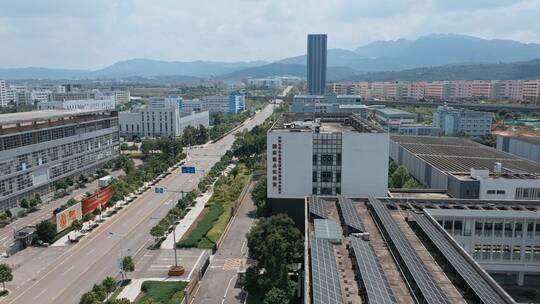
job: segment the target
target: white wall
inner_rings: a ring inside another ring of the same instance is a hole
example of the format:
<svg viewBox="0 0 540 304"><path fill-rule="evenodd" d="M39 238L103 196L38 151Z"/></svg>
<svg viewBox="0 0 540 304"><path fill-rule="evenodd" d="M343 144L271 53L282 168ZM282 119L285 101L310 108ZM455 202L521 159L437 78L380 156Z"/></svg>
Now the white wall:
<svg viewBox="0 0 540 304"><path fill-rule="evenodd" d="M312 194L312 172L313 134L310 132L269 132L267 138L267 186L269 198L302 198ZM278 170L278 168L273 169L273 157L278 158L278 155L273 155L273 144L278 144L278 139L281 135L281 194L279 193L278 188L273 186L273 175L279 178L279 172L273 174L273 170Z"/></svg>
<svg viewBox="0 0 540 304"><path fill-rule="evenodd" d="M389 150L389 133L360 133L352 132L350 133L344 133L342 139L342 167L341 190L343 195L348 196L387 196L388 174Z"/></svg>
<svg viewBox="0 0 540 304"><path fill-rule="evenodd" d="M492 200L515 200L515 196L516 188L540 188L540 179L523 179L515 178L517 179L497 178L492 178L488 179L480 179L480 195L479 199ZM487 194L487 190L505 190L505 194Z"/></svg>

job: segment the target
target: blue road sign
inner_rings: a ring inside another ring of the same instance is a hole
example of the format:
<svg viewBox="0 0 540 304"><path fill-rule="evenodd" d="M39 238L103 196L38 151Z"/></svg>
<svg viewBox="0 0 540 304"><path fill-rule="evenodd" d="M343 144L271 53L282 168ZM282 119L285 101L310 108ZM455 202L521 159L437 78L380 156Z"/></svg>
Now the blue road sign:
<svg viewBox="0 0 540 304"><path fill-rule="evenodd" d="M162 194L166 192L166 188L164 187L155 187L155 193Z"/></svg>
<svg viewBox="0 0 540 304"><path fill-rule="evenodd" d="M195 167L191 166L182 166L181 169L181 173L184 174L195 174Z"/></svg>

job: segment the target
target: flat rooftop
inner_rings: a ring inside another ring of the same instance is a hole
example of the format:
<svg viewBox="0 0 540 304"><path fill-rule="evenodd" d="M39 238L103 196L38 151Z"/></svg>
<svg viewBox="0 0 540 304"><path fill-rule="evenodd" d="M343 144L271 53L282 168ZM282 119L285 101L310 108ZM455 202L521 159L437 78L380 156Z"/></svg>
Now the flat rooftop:
<svg viewBox="0 0 540 304"><path fill-rule="evenodd" d="M359 115L354 113L303 113L289 112L284 114L280 119L276 121L270 130L270 132L315 132L317 126L320 132L348 132L371 133L387 133L385 131L368 120L363 118Z"/></svg>
<svg viewBox="0 0 540 304"><path fill-rule="evenodd" d="M460 138L454 137L411 136L410 136L390 135L391 141L398 144L404 149L418 157L441 171L459 176L459 173L468 177L471 168L484 168L489 169L490 173L494 174L494 166L497 161L502 164L502 175L506 178L536 178L530 175L540 175L540 165L517 157L509 153L503 152L495 149L475 142Z"/></svg>
<svg viewBox="0 0 540 304"><path fill-rule="evenodd" d="M415 116L415 114L402 110L394 108L390 108L387 107L383 108L374 108L374 111L377 112L382 113L386 115L404 115Z"/></svg>
<svg viewBox="0 0 540 304"><path fill-rule="evenodd" d="M104 110L80 109L78 110L41 110L26 112L4 114L0 114L0 125L9 124L25 123L26 122L41 121L50 119L54 119L66 117L72 117L96 113L104 112Z"/></svg>

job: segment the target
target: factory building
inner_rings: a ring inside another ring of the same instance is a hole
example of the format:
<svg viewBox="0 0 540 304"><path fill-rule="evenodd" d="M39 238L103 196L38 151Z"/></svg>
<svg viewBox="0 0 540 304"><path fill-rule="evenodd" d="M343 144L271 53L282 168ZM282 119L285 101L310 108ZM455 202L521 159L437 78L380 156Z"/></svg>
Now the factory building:
<svg viewBox="0 0 540 304"><path fill-rule="evenodd" d="M421 183L432 189L445 189L450 196L457 198L508 200L540 200L540 165L471 141L460 138L446 137L416 136L404 136L392 135L390 139L390 158L399 164L407 167L411 175Z"/></svg>
<svg viewBox="0 0 540 304"><path fill-rule="evenodd" d="M525 136L515 137L502 136L498 136L496 145L497 149L501 151L510 153L517 156L540 164L540 137Z"/></svg>
<svg viewBox="0 0 540 304"><path fill-rule="evenodd" d="M97 110L55 110L51 111L35 111L23 113L5 114L0 115L0 210L6 210L17 206L21 199L36 194L41 195L45 200L55 189L53 183L61 179L90 172L98 168L105 162L112 159L118 155L118 118L116 112L108 112Z"/></svg>

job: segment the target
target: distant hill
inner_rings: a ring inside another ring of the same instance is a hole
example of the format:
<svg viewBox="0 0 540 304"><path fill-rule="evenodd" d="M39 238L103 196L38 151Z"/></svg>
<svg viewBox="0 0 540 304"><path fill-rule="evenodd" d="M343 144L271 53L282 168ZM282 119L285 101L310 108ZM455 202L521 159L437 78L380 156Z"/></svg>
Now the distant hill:
<svg viewBox="0 0 540 304"><path fill-rule="evenodd" d="M540 44L527 44L515 41L498 39L488 40L470 36L447 34L436 34L421 37L415 40L399 39L395 41L375 41L352 51L340 49L328 49L328 66L345 66L363 72L392 71L423 67L438 66L452 64L491 63L525 61L540 58ZM280 60L279 63L306 63L306 55L301 55Z"/></svg>
<svg viewBox="0 0 540 304"><path fill-rule="evenodd" d="M240 62L218 62L208 61L176 62L147 59L134 59L115 63L105 68L97 70L77 70L61 69L39 68L32 67L26 68L18 68L0 69L0 79L12 80L31 79L43 80L78 79L122 79L135 77L150 78L169 76L206 78L235 71L241 69L268 64L268 62L262 61Z"/></svg>
<svg viewBox="0 0 540 304"><path fill-rule="evenodd" d="M302 77L306 77L307 68L305 64L289 64L277 62L265 65L236 71L228 74L220 75L219 78L223 79L236 80L250 77L253 78L263 78L276 75L286 75ZM328 67L327 74L328 81L352 77L360 73L353 69L346 67Z"/></svg>
<svg viewBox="0 0 540 304"><path fill-rule="evenodd" d="M94 71L89 73L87 77L94 78L119 78L139 76L140 77L149 77L175 75L182 75L196 77L209 77L232 72L241 69L263 65L269 63L264 61L242 62L233 62L229 63L225 62L201 61L185 62L165 61L146 59L134 59L130 60L118 62L103 69Z"/></svg>
<svg viewBox="0 0 540 304"><path fill-rule="evenodd" d="M447 80L489 80L494 79L498 80L521 79L540 79L540 59L536 59L530 61L507 63L485 64L453 65L425 68L419 68L400 71L378 72L367 73L350 77L345 77L346 80L381 81L424 81Z"/></svg>

